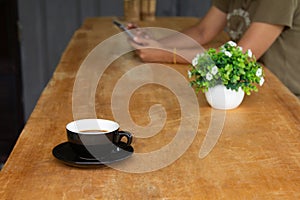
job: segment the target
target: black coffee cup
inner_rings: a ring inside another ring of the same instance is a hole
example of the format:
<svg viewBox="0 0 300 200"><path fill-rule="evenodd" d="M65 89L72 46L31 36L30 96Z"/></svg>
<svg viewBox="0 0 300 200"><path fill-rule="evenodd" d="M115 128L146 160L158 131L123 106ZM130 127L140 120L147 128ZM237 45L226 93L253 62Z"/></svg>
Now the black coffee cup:
<svg viewBox="0 0 300 200"><path fill-rule="evenodd" d="M122 147L130 146L132 141L132 134L128 132L119 130L120 127L118 123L110 120L100 119L82 119L80 120L72 121L66 125L67 137L70 144L72 148L80 157L87 158L100 158L112 152L115 148ZM121 141L123 137L126 137L126 142Z"/></svg>

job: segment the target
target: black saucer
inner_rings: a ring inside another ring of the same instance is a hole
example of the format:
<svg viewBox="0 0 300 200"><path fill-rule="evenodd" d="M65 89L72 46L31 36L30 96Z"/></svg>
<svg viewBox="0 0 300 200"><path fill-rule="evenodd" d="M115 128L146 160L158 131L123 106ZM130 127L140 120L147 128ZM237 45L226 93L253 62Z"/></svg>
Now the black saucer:
<svg viewBox="0 0 300 200"><path fill-rule="evenodd" d="M81 157L75 153L71 147L69 142L65 142L56 146L52 151L53 156L64 163L64 164L77 167L93 167L102 166L106 164L109 164L123 160L129 157L133 154L134 150L132 146L128 146L124 147L125 145L121 143L120 147L119 147L112 149L111 153L101 157L102 158L85 158Z"/></svg>

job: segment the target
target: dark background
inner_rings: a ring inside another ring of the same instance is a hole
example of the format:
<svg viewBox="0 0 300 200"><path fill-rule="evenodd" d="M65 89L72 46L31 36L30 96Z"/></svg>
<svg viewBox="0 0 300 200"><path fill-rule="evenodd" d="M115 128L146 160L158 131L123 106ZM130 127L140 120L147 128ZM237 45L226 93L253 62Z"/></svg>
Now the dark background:
<svg viewBox="0 0 300 200"><path fill-rule="evenodd" d="M0 35L1 40L0 53L0 120L1 129L0 130L0 162L4 162L11 150L23 126L24 122L22 96L20 66L20 57L19 46L16 22L18 18L17 11L17 0L0 0L0 26L1 28Z"/></svg>

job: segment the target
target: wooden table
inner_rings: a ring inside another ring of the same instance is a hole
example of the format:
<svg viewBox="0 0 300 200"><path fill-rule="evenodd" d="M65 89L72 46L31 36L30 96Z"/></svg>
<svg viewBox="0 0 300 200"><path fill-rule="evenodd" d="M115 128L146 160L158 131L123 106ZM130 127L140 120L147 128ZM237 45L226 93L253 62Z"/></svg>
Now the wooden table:
<svg viewBox="0 0 300 200"><path fill-rule="evenodd" d="M57 145L66 141L65 125L73 120L72 109L72 93L77 71L85 58L96 45L113 35L119 32L111 23L112 18L91 18L86 20L82 27L76 31L63 55L52 78L42 94L17 143L6 164L0 173L0 199L159 199L300 199L300 104L298 99L290 93L276 77L266 69L266 83L258 92L246 97L238 109L227 111L224 125L219 140L211 152L203 159L199 159L199 151L211 122L211 118L213 111L206 102L203 94L198 94L197 99L199 105L200 117L197 134L188 148L180 157L169 165L160 169L144 173L132 173L121 171L110 167L88 168L79 168L67 166L52 156L52 149ZM154 84L148 84L140 88L133 93L130 101L129 108L132 119L139 125L147 125L149 121L148 110L152 104L159 103L163 105L167 114L167 118L164 128L156 135L147 139L137 138L132 145L136 153L143 153L157 150L171 142L180 123L181 116L180 105L175 95L167 88ZM119 58L109 66L101 78L95 97L95 110L98 118L114 119L112 112L110 99L114 86L126 71L142 63L131 52ZM179 30L196 22L195 18L159 18L152 22L140 22L140 26L160 26ZM187 66L170 64L169 66L186 76ZM216 44L225 38L221 36L215 40ZM123 162L130 163L134 156Z"/></svg>

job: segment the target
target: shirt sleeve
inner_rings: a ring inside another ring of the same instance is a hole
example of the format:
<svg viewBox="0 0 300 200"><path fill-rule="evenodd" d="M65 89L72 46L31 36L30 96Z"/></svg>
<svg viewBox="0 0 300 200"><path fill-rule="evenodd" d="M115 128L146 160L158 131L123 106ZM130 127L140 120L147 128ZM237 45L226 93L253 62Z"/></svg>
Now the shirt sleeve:
<svg viewBox="0 0 300 200"><path fill-rule="evenodd" d="M298 5L298 0L275 0L277 1L271 0L261 0L257 1L257 9L253 17L252 22L262 22L272 24L281 25L289 27L292 27L293 23L293 21L294 13Z"/></svg>
<svg viewBox="0 0 300 200"><path fill-rule="evenodd" d="M222 12L227 13L229 12L229 2L231 1L217 0L212 0L212 5L216 7L222 11Z"/></svg>

